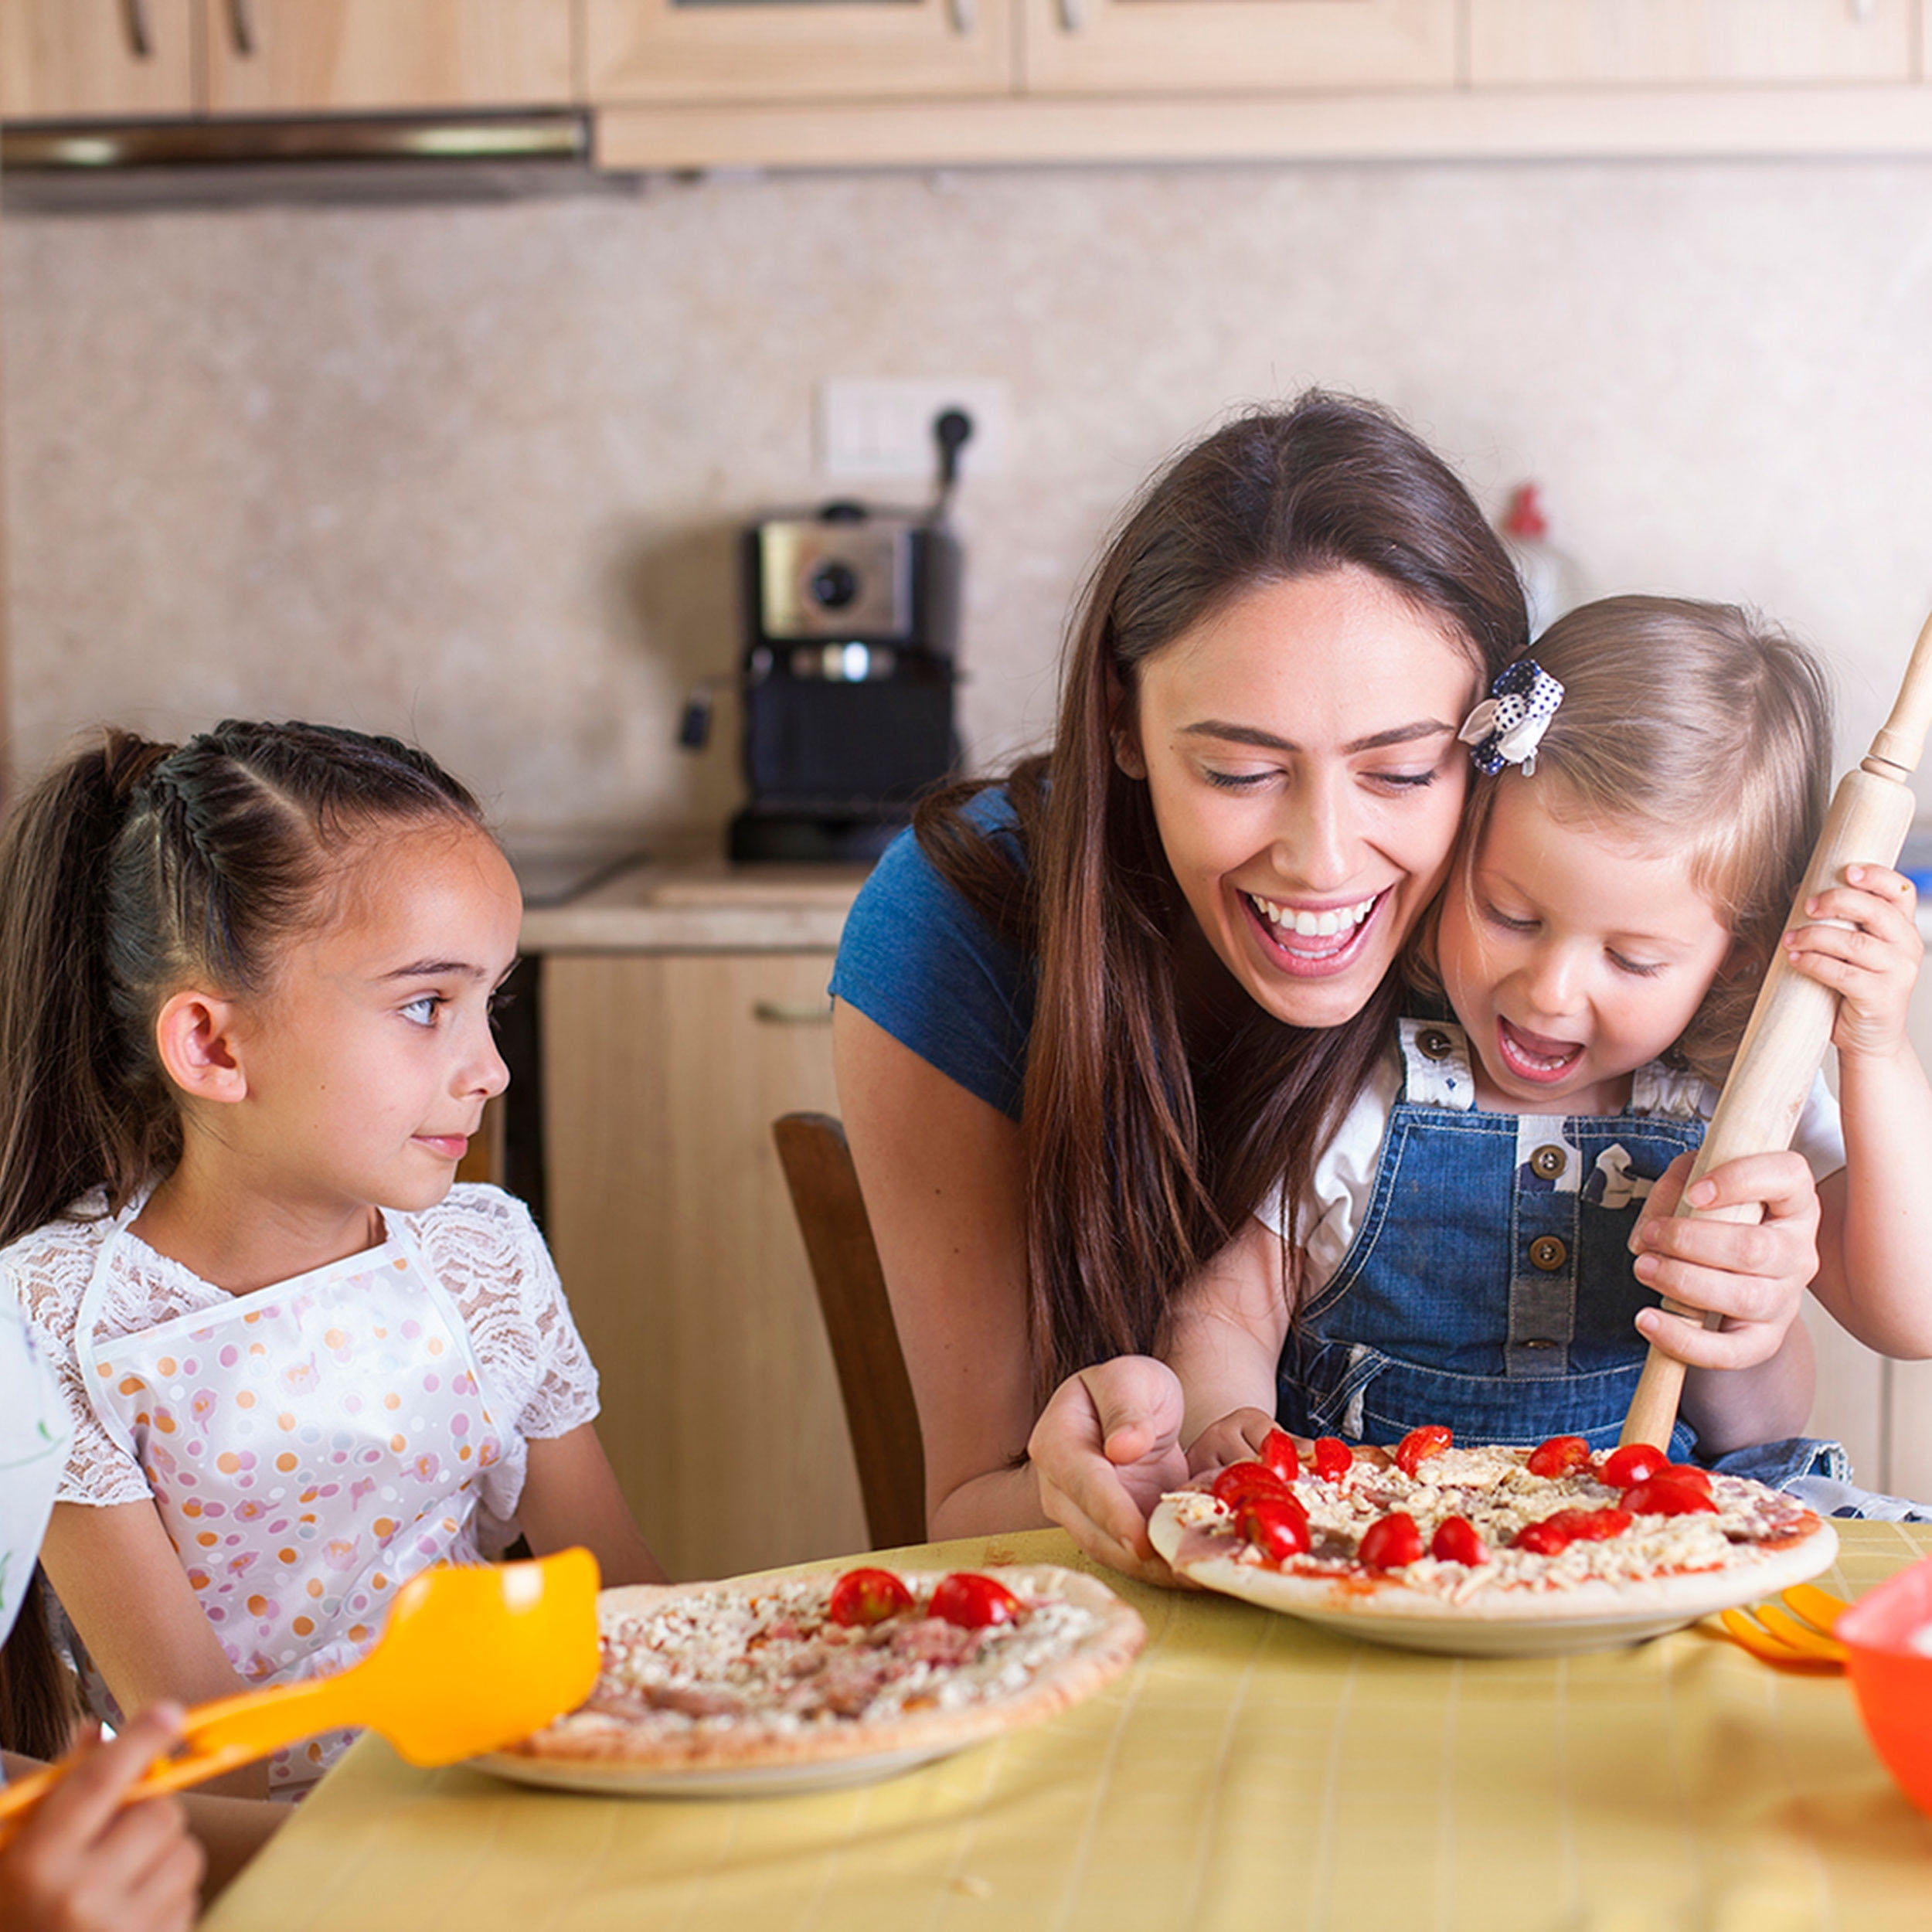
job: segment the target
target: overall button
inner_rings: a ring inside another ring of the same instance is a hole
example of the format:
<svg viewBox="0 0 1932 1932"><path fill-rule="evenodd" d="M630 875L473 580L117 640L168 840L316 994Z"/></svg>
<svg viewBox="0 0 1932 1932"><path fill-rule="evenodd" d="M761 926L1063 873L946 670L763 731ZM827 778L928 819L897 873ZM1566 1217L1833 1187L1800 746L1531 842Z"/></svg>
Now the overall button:
<svg viewBox="0 0 1932 1932"><path fill-rule="evenodd" d="M1453 1050L1453 1042L1447 1033L1438 1029L1430 1029L1420 1032L1416 1036L1416 1044L1419 1050L1428 1059L1438 1061L1447 1058Z"/></svg>
<svg viewBox="0 0 1932 1932"><path fill-rule="evenodd" d="M1529 1165L1533 1174L1542 1179L1553 1180L1563 1174L1566 1165L1566 1157L1564 1149L1558 1145L1546 1144L1536 1148L1530 1157Z"/></svg>
<svg viewBox="0 0 1932 1932"><path fill-rule="evenodd" d="M1534 1338L1526 1339L1520 1345L1525 1348L1539 1351L1552 1349L1557 1345L1553 1339L1544 1338Z"/></svg>
<svg viewBox="0 0 1932 1932"><path fill-rule="evenodd" d="M1568 1252L1566 1243L1556 1236L1546 1235L1536 1239L1529 1244L1529 1256L1533 1266L1543 1272L1554 1272L1563 1267L1566 1262Z"/></svg>

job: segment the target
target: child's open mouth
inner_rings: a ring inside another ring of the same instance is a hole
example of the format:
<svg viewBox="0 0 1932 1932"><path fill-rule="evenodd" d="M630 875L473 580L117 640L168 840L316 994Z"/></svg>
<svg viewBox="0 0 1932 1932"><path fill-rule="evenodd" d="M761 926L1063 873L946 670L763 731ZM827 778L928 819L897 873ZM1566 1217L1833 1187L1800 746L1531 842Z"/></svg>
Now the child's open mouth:
<svg viewBox="0 0 1932 1932"><path fill-rule="evenodd" d="M1359 949L1384 895L1378 893L1350 903L1315 910L1294 907L1244 891L1240 896L1250 920L1272 956L1290 972L1315 976L1335 971L1349 963Z"/></svg>
<svg viewBox="0 0 1932 1932"><path fill-rule="evenodd" d="M1562 1041L1526 1032L1499 1015L1497 1027L1499 1056L1508 1071L1518 1078L1538 1084L1552 1084L1563 1080L1580 1060L1585 1049L1581 1043Z"/></svg>

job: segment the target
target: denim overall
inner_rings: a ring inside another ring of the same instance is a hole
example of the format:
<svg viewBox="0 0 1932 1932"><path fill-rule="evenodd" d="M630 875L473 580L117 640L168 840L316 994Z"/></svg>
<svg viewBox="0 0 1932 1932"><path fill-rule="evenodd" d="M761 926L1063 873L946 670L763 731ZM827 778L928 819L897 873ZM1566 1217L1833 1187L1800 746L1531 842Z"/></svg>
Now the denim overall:
<svg viewBox="0 0 1932 1932"><path fill-rule="evenodd" d="M1449 1022L1402 1021L1403 1090L1392 1110L1366 1214L1337 1273L1299 1314L1279 1366L1279 1420L1295 1433L1388 1444L1419 1424L1447 1424L1459 1440L1526 1446L1560 1434L1583 1436L1597 1449L1614 1444L1647 1352L1633 1318L1659 1298L1635 1281L1627 1243L1652 1183L1679 1154L1699 1147L1704 1133L1692 1081L1655 1066L1634 1075L1631 1110L1614 1116L1565 1117L1478 1111L1464 1032ZM1672 1455L1687 1458L1696 1437L1680 1420L1672 1438Z"/></svg>

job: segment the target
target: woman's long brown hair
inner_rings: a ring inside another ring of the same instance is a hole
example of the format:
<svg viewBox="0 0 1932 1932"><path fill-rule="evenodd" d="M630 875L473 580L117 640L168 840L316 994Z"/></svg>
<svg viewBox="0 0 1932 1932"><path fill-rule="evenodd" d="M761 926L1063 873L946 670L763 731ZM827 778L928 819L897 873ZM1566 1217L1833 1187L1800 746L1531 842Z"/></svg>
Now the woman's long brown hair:
<svg viewBox="0 0 1932 1932"><path fill-rule="evenodd" d="M1391 974L1352 1022L1327 1029L1291 1028L1252 1004L1232 1023L1187 1008L1176 985L1177 945L1190 917L1162 847L1145 784L1121 773L1113 737L1145 662L1249 588L1350 566L1371 571L1460 640L1487 679L1524 650L1528 631L1521 587L1505 552L1458 478L1407 429L1373 406L1318 392L1229 424L1180 456L1132 506L1088 583L1066 653L1057 733L1050 753L1021 763L1005 780L1019 829L1019 862L961 811L988 781L954 785L922 804L916 831L930 861L995 930L1032 954L1039 974L1022 1101L1032 1340L1037 1393L1094 1361L1157 1347L1172 1298L1284 1179L1291 1200L1388 1036L1400 992Z"/></svg>
<svg viewBox="0 0 1932 1932"><path fill-rule="evenodd" d="M109 728L25 794L0 836L0 1247L70 1212L80 1197L102 1187L112 1213L172 1165L180 1150L180 1120L156 1054L152 1024L168 994L195 978L238 993L264 984L281 946L320 920L345 845L373 827L441 817L481 825L481 811L471 794L422 752L396 740L328 726L230 721L177 748ZM0 1657L0 1744L43 1757L65 1749L74 1717L70 1683L51 1643L38 1570Z"/></svg>

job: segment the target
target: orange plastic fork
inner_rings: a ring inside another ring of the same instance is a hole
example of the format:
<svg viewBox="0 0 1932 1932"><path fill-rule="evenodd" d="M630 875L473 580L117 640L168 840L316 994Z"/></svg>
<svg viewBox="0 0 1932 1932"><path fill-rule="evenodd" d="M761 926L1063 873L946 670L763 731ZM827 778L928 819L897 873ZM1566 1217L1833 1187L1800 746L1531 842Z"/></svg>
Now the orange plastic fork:
<svg viewBox="0 0 1932 1932"><path fill-rule="evenodd" d="M195 1707L185 1717L182 1749L152 1766L126 1794L129 1802L203 1781L326 1730L348 1726L377 1730L410 1764L427 1767L453 1763L526 1736L587 1697L598 1675L597 1563L589 1551L579 1547L529 1563L434 1568L413 1578L397 1591L383 1634L364 1659L335 1675L237 1695ZM14 1828L8 1822L37 1802L72 1767L68 1758L0 1791L0 1843Z"/></svg>
<svg viewBox="0 0 1932 1932"><path fill-rule="evenodd" d="M1789 1667L1822 1670L1842 1668L1846 1656L1845 1646L1832 1634L1838 1617L1847 1607L1842 1601L1810 1584L1801 1584L1781 1593L1785 1608L1768 1603L1753 1606L1748 1612L1730 1609L1719 1614L1723 1628L1740 1645L1764 1660Z"/></svg>

